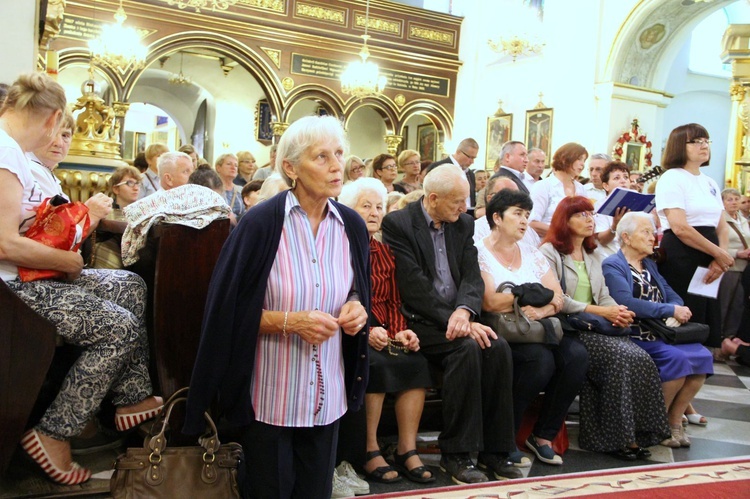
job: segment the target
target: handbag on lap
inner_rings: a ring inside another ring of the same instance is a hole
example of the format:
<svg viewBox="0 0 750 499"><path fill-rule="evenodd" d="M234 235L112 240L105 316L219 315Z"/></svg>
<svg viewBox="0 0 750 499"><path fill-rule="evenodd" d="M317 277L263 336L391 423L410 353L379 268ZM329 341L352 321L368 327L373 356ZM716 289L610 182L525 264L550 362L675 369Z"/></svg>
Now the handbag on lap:
<svg viewBox="0 0 750 499"><path fill-rule="evenodd" d="M676 344L697 343L701 344L707 340L711 328L705 324L693 322L688 322L676 327L670 327L661 319L640 319L639 322L644 325L648 330L668 344Z"/></svg>

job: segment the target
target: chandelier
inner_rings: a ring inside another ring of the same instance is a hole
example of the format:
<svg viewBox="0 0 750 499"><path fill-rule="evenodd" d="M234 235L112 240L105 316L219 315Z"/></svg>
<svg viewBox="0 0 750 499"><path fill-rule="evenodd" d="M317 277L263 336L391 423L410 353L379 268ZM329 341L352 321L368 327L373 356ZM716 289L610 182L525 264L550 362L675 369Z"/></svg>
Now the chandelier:
<svg viewBox="0 0 750 499"><path fill-rule="evenodd" d="M197 13L201 13L201 8L206 8L210 7L212 11L218 10L226 10L228 7L236 4L239 0L168 0L168 5L177 5L178 9L193 8Z"/></svg>
<svg viewBox="0 0 750 499"><path fill-rule="evenodd" d="M362 36L363 42L363 46L359 53L361 60L352 62L341 75L341 80L342 92L353 96L358 99L376 95L381 93L385 87L387 82L385 76L380 75L379 68L377 64L371 61L367 61L370 53L366 43L371 37L367 34L369 22L369 0L367 0L366 6L365 25L365 30Z"/></svg>
<svg viewBox="0 0 750 499"><path fill-rule="evenodd" d="M122 0L120 0L119 7L114 15L116 23L103 26L100 37L89 41L93 62L117 70L124 72L131 68L135 70L144 67L148 49L142 45L139 35L135 28L122 26L127 17L122 6Z"/></svg>
<svg viewBox="0 0 750 499"><path fill-rule="evenodd" d="M183 74L183 60L184 54L182 51L180 54L180 69L178 74L172 73L168 79L168 83L174 85L188 85L192 83L191 78Z"/></svg>
<svg viewBox="0 0 750 499"><path fill-rule="evenodd" d="M503 30L503 34L494 39L488 40L488 45L493 51L504 54L511 57L514 63L519 56L524 57L541 54L545 45L541 39L542 27L538 17L528 8L520 6L509 6L508 18L513 19L513 23Z"/></svg>

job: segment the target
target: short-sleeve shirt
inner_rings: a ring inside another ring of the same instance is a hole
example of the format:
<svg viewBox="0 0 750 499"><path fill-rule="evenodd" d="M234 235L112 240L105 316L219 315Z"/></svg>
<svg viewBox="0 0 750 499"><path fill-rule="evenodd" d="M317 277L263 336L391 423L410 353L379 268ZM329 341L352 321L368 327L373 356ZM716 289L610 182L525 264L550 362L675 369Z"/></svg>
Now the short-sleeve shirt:
<svg viewBox="0 0 750 499"><path fill-rule="evenodd" d="M0 169L8 170L17 177L23 189L22 201L19 210L20 219L19 234L24 235L35 219L36 209L44 198L42 190L32 174L27 159L18 143L14 140L4 131L0 129ZM0 260L0 276L5 282L18 278L17 266L9 262Z"/></svg>
<svg viewBox="0 0 750 499"><path fill-rule="evenodd" d="M718 227L723 207L719 187L713 179L702 173L696 176L683 168L672 168L661 175L656 188L656 206L662 227L665 231L670 228L664 209L678 208L685 211L686 221L689 225L695 227L703 226Z"/></svg>
<svg viewBox="0 0 750 499"><path fill-rule="evenodd" d="M553 174L548 177L535 183L530 192L530 196L533 202L533 209L529 220L541 222L545 224L550 224L554 211L561 200L566 196L563 183ZM582 184L575 180L575 195L587 197Z"/></svg>

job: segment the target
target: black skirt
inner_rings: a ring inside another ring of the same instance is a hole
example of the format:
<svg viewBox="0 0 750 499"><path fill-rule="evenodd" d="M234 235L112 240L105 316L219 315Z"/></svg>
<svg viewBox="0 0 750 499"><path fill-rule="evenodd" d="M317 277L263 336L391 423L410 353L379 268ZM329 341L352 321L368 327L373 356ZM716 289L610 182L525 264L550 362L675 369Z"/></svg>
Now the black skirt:
<svg viewBox="0 0 750 499"><path fill-rule="evenodd" d="M425 357L420 352L412 352L406 353L401 350L386 346L380 352L370 347L369 360L370 373L366 393L394 393L416 388L427 388L435 385L429 372L428 363Z"/></svg>

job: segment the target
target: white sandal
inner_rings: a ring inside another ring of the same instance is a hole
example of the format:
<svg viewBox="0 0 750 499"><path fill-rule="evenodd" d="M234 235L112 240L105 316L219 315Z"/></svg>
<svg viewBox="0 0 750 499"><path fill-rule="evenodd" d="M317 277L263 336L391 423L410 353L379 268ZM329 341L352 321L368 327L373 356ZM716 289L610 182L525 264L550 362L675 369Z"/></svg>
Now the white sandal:
<svg viewBox="0 0 750 499"><path fill-rule="evenodd" d="M705 417L698 413L694 413L692 414L686 414L685 416L689 424L700 426L707 426L708 422Z"/></svg>

